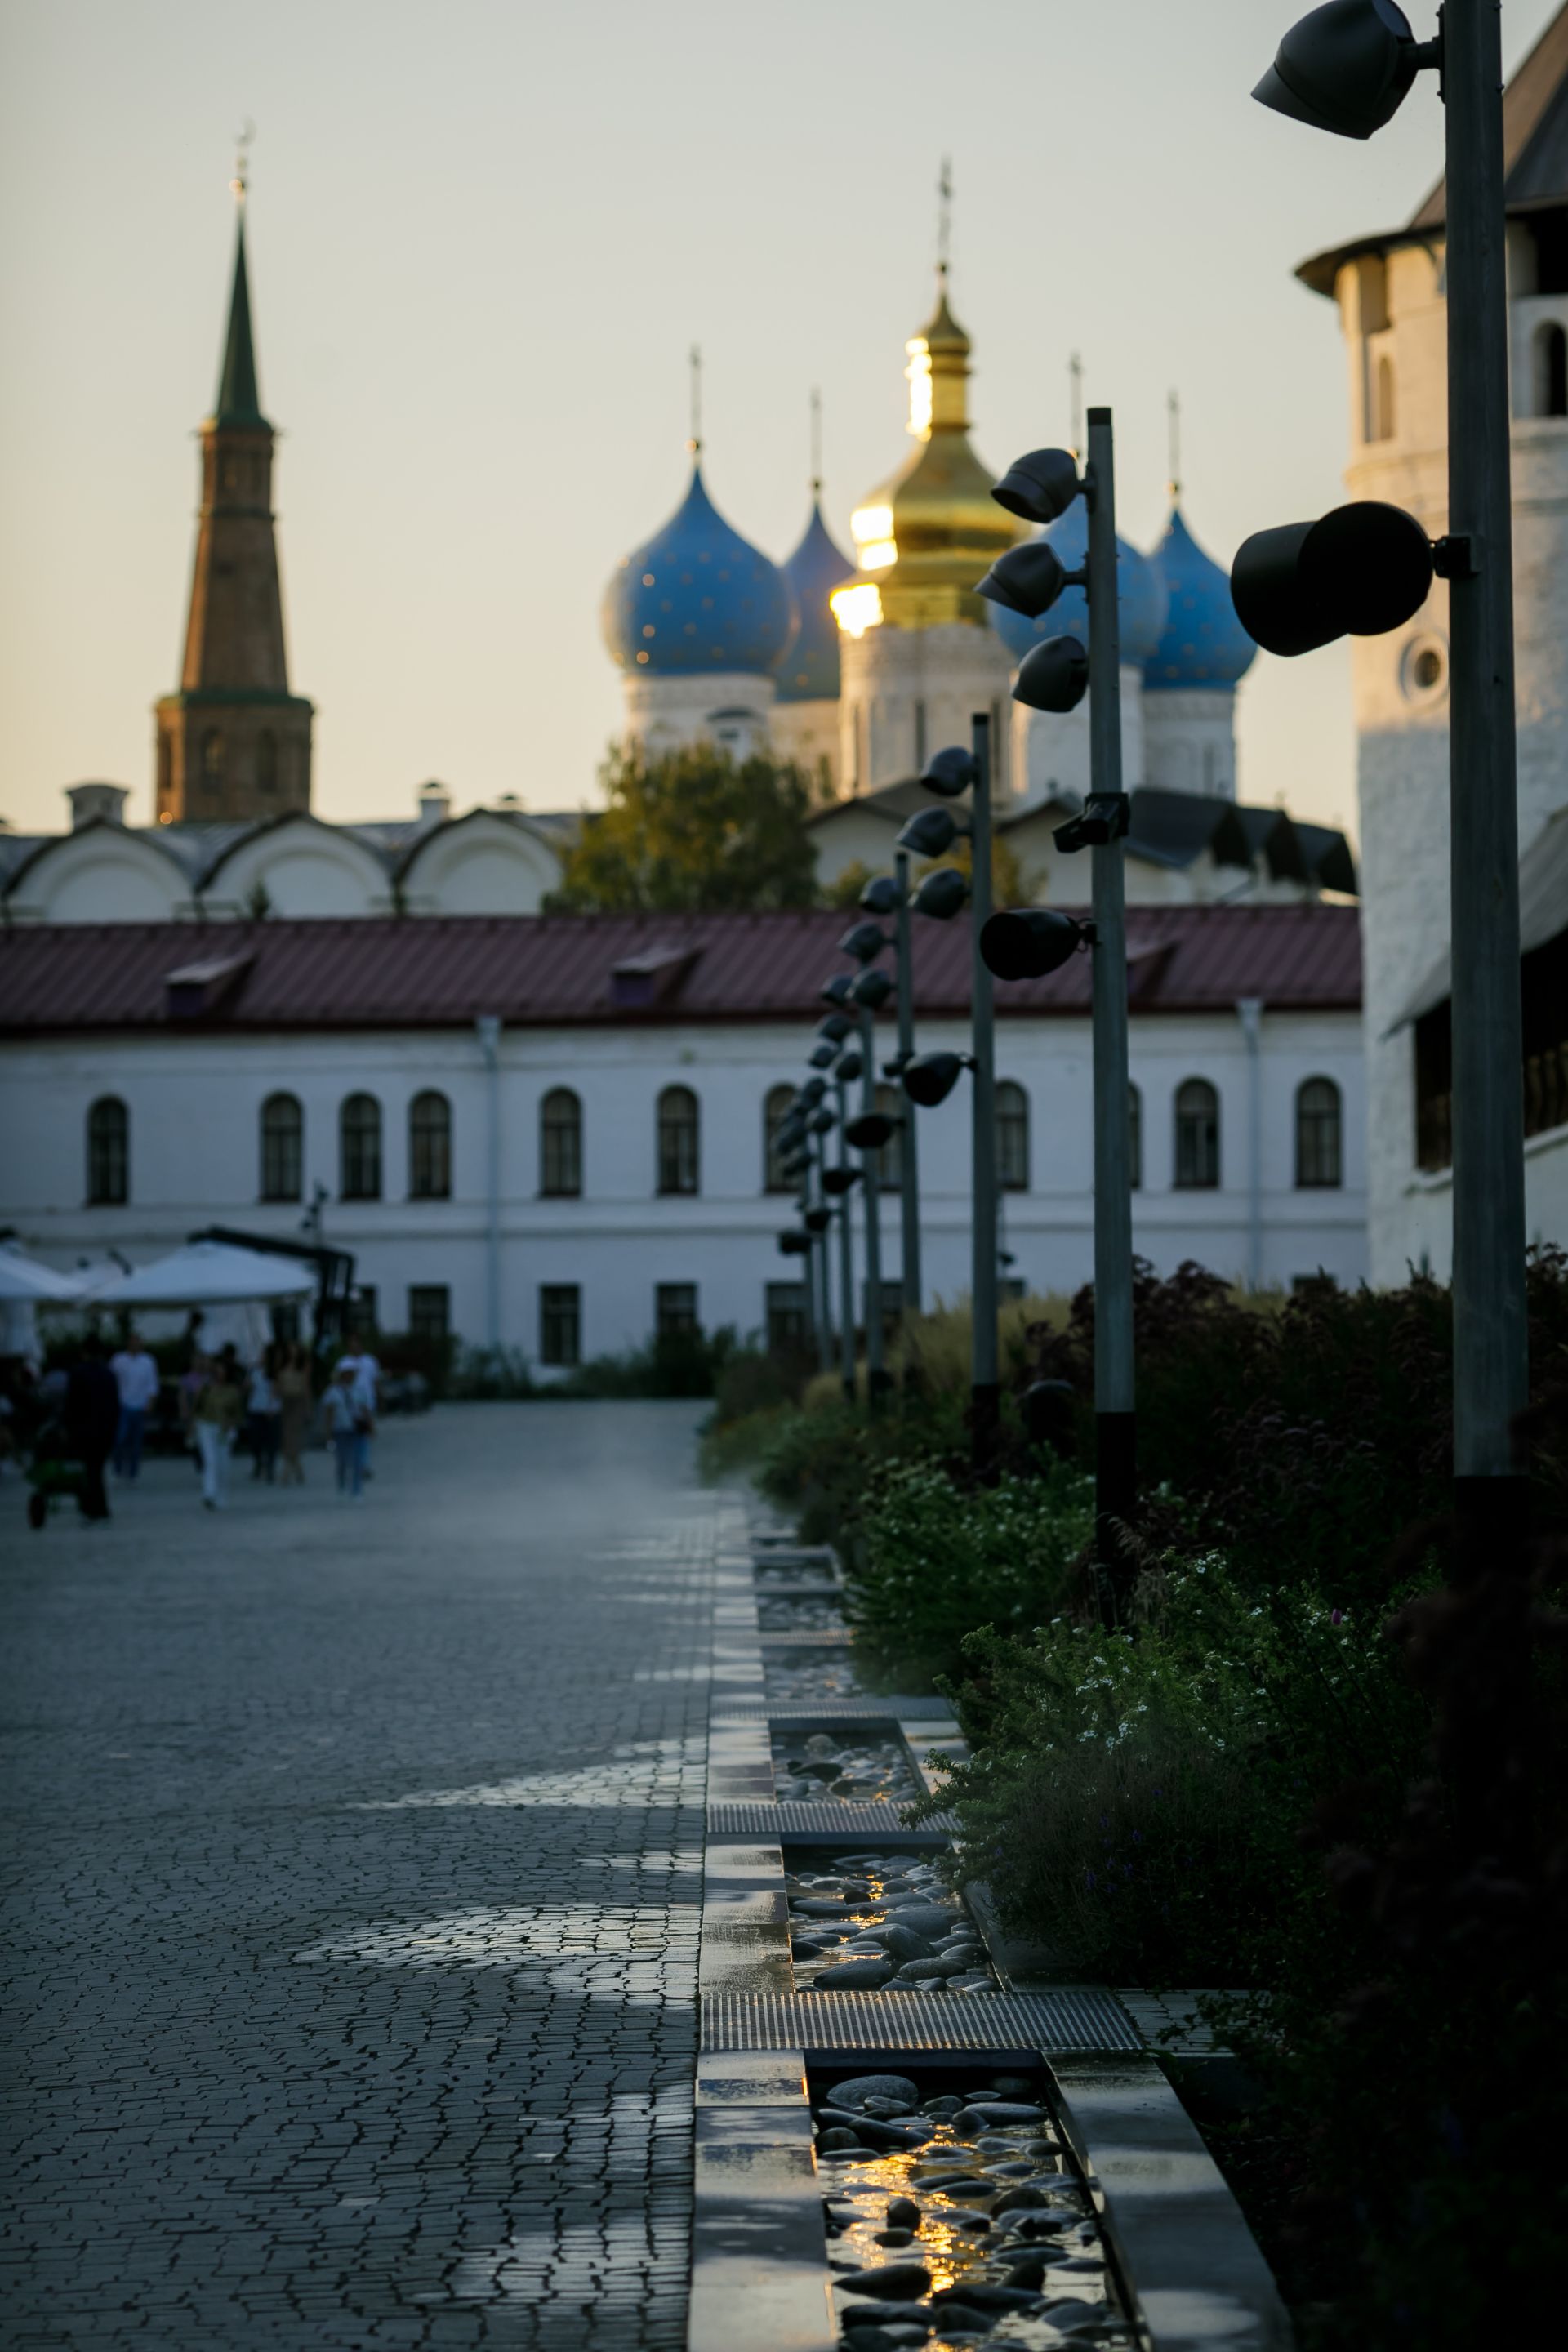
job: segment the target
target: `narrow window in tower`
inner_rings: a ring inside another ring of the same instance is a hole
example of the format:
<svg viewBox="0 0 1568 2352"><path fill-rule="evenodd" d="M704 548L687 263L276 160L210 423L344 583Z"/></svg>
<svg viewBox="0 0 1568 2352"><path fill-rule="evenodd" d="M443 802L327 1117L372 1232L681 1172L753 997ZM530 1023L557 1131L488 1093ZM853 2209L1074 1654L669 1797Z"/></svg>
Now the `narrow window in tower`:
<svg viewBox="0 0 1568 2352"><path fill-rule="evenodd" d="M204 791L214 792L221 789L224 776L225 756L225 742L222 730L209 728L203 736L201 745L201 779Z"/></svg>
<svg viewBox="0 0 1568 2352"><path fill-rule="evenodd" d="M1377 360L1374 383L1374 429L1371 437L1382 441L1392 440L1395 435L1395 380L1394 363L1390 357L1384 355Z"/></svg>
<svg viewBox="0 0 1568 2352"><path fill-rule="evenodd" d="M269 794L277 792L279 771L277 738L269 730L258 737L257 753L257 782L259 792Z"/></svg>
<svg viewBox="0 0 1568 2352"><path fill-rule="evenodd" d="M1558 417L1568 415L1568 336L1562 324L1548 320L1538 329L1534 341L1535 413L1539 416Z"/></svg>

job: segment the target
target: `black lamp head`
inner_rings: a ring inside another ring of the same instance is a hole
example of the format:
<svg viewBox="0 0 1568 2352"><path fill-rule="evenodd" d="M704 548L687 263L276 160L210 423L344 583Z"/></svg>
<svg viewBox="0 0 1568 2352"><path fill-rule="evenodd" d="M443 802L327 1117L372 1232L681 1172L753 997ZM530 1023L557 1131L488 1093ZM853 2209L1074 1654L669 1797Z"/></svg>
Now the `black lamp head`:
<svg viewBox="0 0 1568 2352"><path fill-rule="evenodd" d="M939 807L924 807L908 819L897 835L897 845L922 858L930 859L942 856L959 835L960 826L950 810Z"/></svg>
<svg viewBox="0 0 1568 2352"><path fill-rule="evenodd" d="M1089 661L1086 650L1075 636L1064 635L1048 638L1033 646L1022 659L1012 697L1029 708L1063 714L1076 708L1087 690L1089 680Z"/></svg>
<svg viewBox="0 0 1568 2352"><path fill-rule="evenodd" d="M852 975L841 972L833 975L818 992L819 998L834 1006L841 1008L846 1002L852 983Z"/></svg>
<svg viewBox="0 0 1568 2352"><path fill-rule="evenodd" d="M1085 927L1069 916L1047 908L1031 908L994 912L981 930L980 948L983 960L994 975L1005 981L1040 978L1062 967L1085 941Z"/></svg>
<svg viewBox="0 0 1568 2352"><path fill-rule="evenodd" d="M1310 652L1345 635L1376 635L1400 626L1422 606L1434 579L1432 549L1422 526L1405 510L1379 501L1356 501L1331 510L1314 522L1280 526L1255 534L1243 543L1231 567L1232 602L1245 629L1267 650L1287 657Z"/></svg>
<svg viewBox="0 0 1568 2352"><path fill-rule="evenodd" d="M966 1064L966 1057L957 1053L940 1051L915 1056L906 1066L902 1074L904 1090L912 1101L921 1108L933 1108L941 1104L953 1089Z"/></svg>
<svg viewBox="0 0 1568 2352"><path fill-rule="evenodd" d="M813 1113L809 1123L811 1132L819 1136L828 1133L837 1123L837 1113L825 1104Z"/></svg>
<svg viewBox="0 0 1568 2352"><path fill-rule="evenodd" d="M824 1206L814 1206L805 1213L804 1223L809 1233L816 1234L825 1232L831 1223L831 1212Z"/></svg>
<svg viewBox="0 0 1568 2352"><path fill-rule="evenodd" d="M1038 618L1058 600L1068 576L1054 548L1044 539L1035 539L1016 547L1000 555L976 585L976 593L992 602L1031 619Z"/></svg>
<svg viewBox="0 0 1568 2352"><path fill-rule="evenodd" d="M916 913L940 920L951 920L962 911L969 898L969 886L963 874L954 866L937 867L924 877L913 896L912 904Z"/></svg>
<svg viewBox="0 0 1568 2352"><path fill-rule="evenodd" d="M822 1181L825 1192L832 1196L838 1197L847 1193L859 1179L860 1171L858 1168L847 1166L827 1168L823 1171Z"/></svg>
<svg viewBox="0 0 1568 2352"><path fill-rule="evenodd" d="M804 1082L799 1090L799 1100L814 1109L822 1103L827 1091L826 1080L819 1076L815 1076Z"/></svg>
<svg viewBox="0 0 1568 2352"><path fill-rule="evenodd" d="M863 1114L847 1125L845 1131L846 1139L852 1148L860 1151L879 1150L890 1141L895 1132L894 1119L885 1113L874 1111Z"/></svg>
<svg viewBox="0 0 1568 2352"><path fill-rule="evenodd" d="M853 1003L874 1013L885 1003L893 992L893 982L889 974L879 969L868 968L862 972L854 984L851 993Z"/></svg>
<svg viewBox="0 0 1568 2352"><path fill-rule="evenodd" d="M1251 94L1265 106L1311 127L1349 138L1364 140L1386 124L1403 101L1420 65L1431 61L1395 0L1329 0L1295 24L1283 37L1274 62Z"/></svg>
<svg viewBox="0 0 1568 2352"><path fill-rule="evenodd" d="M839 951L851 957L863 965L868 964L891 942L878 922L865 920L852 927L837 943Z"/></svg>
<svg viewBox="0 0 1568 2352"><path fill-rule="evenodd" d="M816 1046L808 1057L809 1066L815 1070L825 1071L830 1068L837 1058L837 1052L836 1047L825 1042Z"/></svg>
<svg viewBox="0 0 1568 2352"><path fill-rule="evenodd" d="M863 1059L858 1050L851 1050L844 1053L839 1056L836 1072L836 1078L847 1086L859 1080L863 1072Z"/></svg>
<svg viewBox="0 0 1568 2352"><path fill-rule="evenodd" d="M896 913L900 903L900 891L894 877L879 875L868 881L859 895L858 905L867 915L878 918L887 918Z"/></svg>
<svg viewBox="0 0 1568 2352"><path fill-rule="evenodd" d="M805 1233L791 1228L780 1232L777 1236L777 1247L780 1253L787 1256L805 1255L811 1247L810 1238Z"/></svg>
<svg viewBox="0 0 1568 2352"><path fill-rule="evenodd" d="M1029 452L1014 462L990 493L996 502L1019 518L1040 524L1051 522L1067 510L1081 487L1076 460L1070 452L1057 447Z"/></svg>
<svg viewBox="0 0 1568 2352"><path fill-rule="evenodd" d="M920 781L925 787L945 797L955 798L971 789L977 779L977 765L973 752L963 746L952 746L940 751L929 761Z"/></svg>
<svg viewBox="0 0 1568 2352"><path fill-rule="evenodd" d="M842 1010L830 1013L818 1023L816 1033L821 1039L834 1045L841 1045L853 1032L856 1024L851 1015Z"/></svg>

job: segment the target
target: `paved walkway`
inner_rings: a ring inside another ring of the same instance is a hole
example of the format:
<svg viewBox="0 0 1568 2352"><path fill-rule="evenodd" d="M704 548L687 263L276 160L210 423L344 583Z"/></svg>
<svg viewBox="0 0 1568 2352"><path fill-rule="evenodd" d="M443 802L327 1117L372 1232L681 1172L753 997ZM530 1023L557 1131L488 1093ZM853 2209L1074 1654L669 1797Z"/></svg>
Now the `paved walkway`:
<svg viewBox="0 0 1568 2352"><path fill-rule="evenodd" d="M14 1480L0 1486L0 1583L5 1619L3 1777L8 1835L9 2214L0 2243L0 2342L10 2347L309 2347L510 2346L676 2352L684 2334L714 1497L693 1481L694 1407L660 1403L452 1407L384 1428L363 1504L337 1501L318 1455L303 1495L238 1483L226 1517L202 1514L186 1465L154 1463L101 1530L61 1516L30 1535Z"/></svg>

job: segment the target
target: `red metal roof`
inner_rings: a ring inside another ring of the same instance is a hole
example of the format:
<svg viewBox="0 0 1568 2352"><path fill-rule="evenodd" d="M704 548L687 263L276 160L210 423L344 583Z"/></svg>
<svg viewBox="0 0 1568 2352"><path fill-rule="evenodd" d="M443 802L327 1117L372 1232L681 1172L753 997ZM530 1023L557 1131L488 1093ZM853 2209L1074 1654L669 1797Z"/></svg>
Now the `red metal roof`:
<svg viewBox="0 0 1568 2352"><path fill-rule="evenodd" d="M348 1029L465 1026L479 1014L497 1014L511 1026L814 1020L822 982L846 964L836 945L855 917L816 909L808 913L314 919L198 927L188 923L26 926L0 931L0 1035L121 1031ZM1133 1011L1143 1014L1228 1011L1240 997L1258 997L1275 1010L1358 1010L1361 1000L1360 919L1354 907L1305 904L1254 907L1132 907L1127 914ZM969 1005L970 928L917 920L913 958L918 1011L926 1018L964 1014ZM1047 980L996 984L998 1013L1082 1014L1089 1003L1089 958L1081 954ZM612 973L631 959L679 951L692 958L677 982L645 1011L617 1002ZM204 949L247 959L234 983L201 1010L176 1004L166 983Z"/></svg>

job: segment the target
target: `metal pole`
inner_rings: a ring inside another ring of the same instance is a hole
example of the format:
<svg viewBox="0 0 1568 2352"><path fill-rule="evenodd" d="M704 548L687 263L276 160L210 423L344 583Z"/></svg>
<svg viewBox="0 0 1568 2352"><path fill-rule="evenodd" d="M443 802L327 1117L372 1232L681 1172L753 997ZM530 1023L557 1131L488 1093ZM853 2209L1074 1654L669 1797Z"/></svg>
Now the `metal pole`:
<svg viewBox="0 0 1568 2352"><path fill-rule="evenodd" d="M867 1303L866 1320L868 1404L873 1412L879 1409L888 1380L884 1363L880 1234L880 1151L868 1148L860 1153L865 1207ZM866 1115L876 1111L875 1024L870 1007L859 1007L859 1029L863 1068L862 1109Z"/></svg>
<svg viewBox="0 0 1568 2352"><path fill-rule="evenodd" d="M1261 1023L1265 1001L1260 998L1237 999L1236 1008L1243 1033L1247 1056L1248 1205L1248 1237L1247 1276L1249 1288L1256 1293L1262 1287L1263 1131L1262 1096Z"/></svg>
<svg viewBox="0 0 1568 2352"><path fill-rule="evenodd" d="M856 1328L854 1300L853 1247L851 1223L851 1189L847 1187L839 1196L838 1209L842 1331L840 1369L843 1390L847 1401L854 1402L856 1391ZM838 1118L838 1168L847 1170L850 1164L845 1133L847 1118L847 1091L844 1079L835 1077Z"/></svg>
<svg viewBox="0 0 1568 2352"><path fill-rule="evenodd" d="M829 1278L829 1229L826 1228L811 1234L812 1248L808 1265L811 1309L820 1371L830 1371L834 1354ZM807 1173L807 1204L813 1211L821 1207L826 1198L820 1181L826 1150L824 1141L807 1137L810 1165Z"/></svg>
<svg viewBox="0 0 1568 2352"><path fill-rule="evenodd" d="M991 909L990 725L988 713L972 718L972 746L976 771L972 791L972 956L973 1095L972 1456L976 1470L986 1471L994 1460L999 1418L997 1243L996 1215L994 1004L992 976L981 955L980 940Z"/></svg>
<svg viewBox="0 0 1568 2352"><path fill-rule="evenodd" d="M1449 536L1469 541L1470 561L1449 583L1451 685L1450 779L1453 1096L1453 1286L1456 1500L1462 1518L1495 1538L1524 1511L1524 1481L1516 1475L1510 1426L1528 1398L1522 1112L1522 1072L1511 561L1510 463L1500 12L1496 0L1446 0L1443 19L1447 172Z"/></svg>
<svg viewBox="0 0 1568 2352"><path fill-rule="evenodd" d="M900 1143L901 1204L902 1296L904 1314L913 1316L921 1313L922 1290L917 1147L917 1121L914 1103L905 1095L900 1103L903 1121ZM898 898L896 926L898 1055L901 1071L914 1054L909 852L900 849L895 855L895 877Z"/></svg>
<svg viewBox="0 0 1568 2352"><path fill-rule="evenodd" d="M487 1135L486 1317L487 1348L493 1353L499 1349L500 1341L500 1201L501 1162L499 1046L502 1023L498 1016L477 1016L476 1030L487 1076Z"/></svg>
<svg viewBox="0 0 1568 2352"><path fill-rule="evenodd" d="M1119 805L1109 811L1110 838L1091 846L1094 944L1092 995L1095 1201L1095 1357L1097 1555L1113 1573L1121 1551L1110 1523L1129 1517L1136 1495L1128 1005L1123 857ZM1122 790L1120 657L1112 415L1108 407L1093 407L1088 412L1089 665L1091 794L1120 795Z"/></svg>

